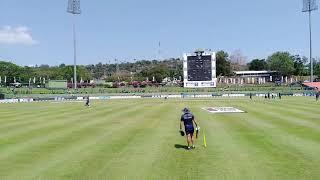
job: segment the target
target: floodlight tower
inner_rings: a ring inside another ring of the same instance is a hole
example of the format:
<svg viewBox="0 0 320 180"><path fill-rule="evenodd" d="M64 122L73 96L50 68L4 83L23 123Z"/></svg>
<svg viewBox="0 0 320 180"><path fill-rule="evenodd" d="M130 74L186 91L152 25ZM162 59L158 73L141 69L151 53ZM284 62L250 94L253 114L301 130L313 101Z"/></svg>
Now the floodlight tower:
<svg viewBox="0 0 320 180"><path fill-rule="evenodd" d="M73 16L73 36L74 54L74 89L77 89L77 74L76 70L77 70L76 66L77 62L76 49L76 32L75 19L76 15L81 14L80 5L80 0L68 0L68 5L67 12L72 14Z"/></svg>
<svg viewBox="0 0 320 180"><path fill-rule="evenodd" d="M310 82L313 82L313 76L314 78L313 72L313 68L312 51L312 35L311 12L317 10L318 8L316 1L317 0L303 0L303 8L302 12L308 12L309 14L309 34L310 42L309 40L310 44L310 67L311 73L310 78Z"/></svg>

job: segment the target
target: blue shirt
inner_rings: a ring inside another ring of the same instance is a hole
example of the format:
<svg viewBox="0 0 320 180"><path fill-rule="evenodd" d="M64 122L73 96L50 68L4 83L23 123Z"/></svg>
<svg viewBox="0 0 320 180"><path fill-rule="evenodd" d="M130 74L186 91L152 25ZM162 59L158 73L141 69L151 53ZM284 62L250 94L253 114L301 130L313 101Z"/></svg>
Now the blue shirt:
<svg viewBox="0 0 320 180"><path fill-rule="evenodd" d="M193 127L193 125L194 115L190 113L186 113L181 116L181 121L183 121L184 122L184 126L187 127Z"/></svg>

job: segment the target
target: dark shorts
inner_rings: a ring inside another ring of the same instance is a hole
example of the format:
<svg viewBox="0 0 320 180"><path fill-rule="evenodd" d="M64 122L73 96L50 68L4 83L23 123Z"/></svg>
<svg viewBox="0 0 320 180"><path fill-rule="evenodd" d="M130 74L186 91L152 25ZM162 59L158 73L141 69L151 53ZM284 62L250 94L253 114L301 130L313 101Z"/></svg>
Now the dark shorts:
<svg viewBox="0 0 320 180"><path fill-rule="evenodd" d="M194 133L194 127L192 126L186 126L185 129L186 135L190 134L193 135Z"/></svg>

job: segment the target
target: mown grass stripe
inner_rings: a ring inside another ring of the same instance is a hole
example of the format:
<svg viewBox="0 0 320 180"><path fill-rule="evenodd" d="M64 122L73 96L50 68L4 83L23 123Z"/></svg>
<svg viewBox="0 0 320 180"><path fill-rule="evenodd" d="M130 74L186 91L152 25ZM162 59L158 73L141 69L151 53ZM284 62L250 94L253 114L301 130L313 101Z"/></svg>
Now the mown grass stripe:
<svg viewBox="0 0 320 180"><path fill-rule="evenodd" d="M150 114L148 113L146 118L149 119L150 122L145 123L140 127L141 129L128 144L124 150L120 153L115 156L100 169L98 174L102 176L107 175L110 177L116 178L118 174L121 174L121 172L126 171L126 175L122 178L128 178L137 174L142 174L147 176L152 174L154 166L162 160L161 157L165 155L165 150L169 148L173 148L173 144L168 146L167 141L168 134L173 134L166 127L177 119L171 119L173 114L176 112L174 106L165 103L163 104L159 104L159 108L158 108ZM134 165L139 161L139 167Z"/></svg>
<svg viewBox="0 0 320 180"><path fill-rule="evenodd" d="M21 104L3 106L5 110L14 113L14 109L18 109L21 114L35 108L47 108L51 113L43 115L53 118L49 121L40 121L32 125L21 126L4 132L0 132L0 139L7 140L1 133L7 136L12 141L1 141L0 148L0 175L13 179L19 177L25 179L45 179L49 178L62 179L85 179L94 178L129 179L213 179L268 179L316 179L320 177L318 152L320 149L318 120L317 105L312 99L296 97L286 97L282 100L273 100L238 98L232 99L220 98L192 100L168 99L113 100L105 102L96 101L90 109L84 108L82 104L57 104L41 103L26 107ZM174 145L185 145L185 138L178 134L179 120L183 107L189 107L195 115L201 126L206 132L208 148L202 148L202 133L197 143L197 149L190 151L184 150ZM210 114L200 108L209 106L217 107L226 106L237 107L248 112L243 114ZM41 111L35 111L34 116L28 116L30 121L44 117L39 115ZM58 116L60 108L64 111L73 109L74 113L62 113ZM56 117L64 117L61 121ZM39 126L32 130L32 126ZM89 119L83 121L79 119Z"/></svg>
<svg viewBox="0 0 320 180"><path fill-rule="evenodd" d="M291 174L288 176L295 176L301 178L309 174L304 168L312 169L313 163L304 158L300 152L293 148L288 148L288 146L282 142L280 144L277 139L273 139L269 134L263 134L263 131L260 131L255 127L240 118L235 120L230 119L230 121L224 119L223 122L227 124L230 129L229 133L233 134L234 138L237 138L239 145L252 149L255 149L256 151L255 155L257 160L255 161L265 161L264 169L271 167L274 171L274 178L278 177L278 173L281 174L290 170ZM279 136L284 136L284 134L279 134Z"/></svg>
<svg viewBox="0 0 320 180"><path fill-rule="evenodd" d="M256 128L267 136L270 136L274 141L278 142L278 141L291 147L289 148L291 149L295 149L299 151L302 155L303 156L310 161L315 161L313 160L319 161L318 157L317 159L313 158L317 156L315 152L319 151L320 153L320 144L315 142L311 140L305 139L300 138L294 134L289 134L285 131L284 131L280 128L276 128L276 126L265 119L265 118L261 112L252 109L250 112L256 118L251 118L251 119L244 117L242 120Z"/></svg>
<svg viewBox="0 0 320 180"><path fill-rule="evenodd" d="M148 112L154 110L154 108L151 109L145 108L149 105L145 104L143 105L138 105L139 109L134 111L133 110L131 114L125 113L130 116L124 118L124 117L120 119L116 119L116 121L120 122L123 127L116 129L110 129L111 135L109 132L110 138L103 142L99 143L99 146L84 146L85 148L78 152L78 155L72 156L64 160L64 162L60 162L62 166L58 164L53 167L55 174L59 174L63 177L69 177L70 175L81 174L85 176L87 172L91 172L93 170L98 171L97 167L99 164L103 164L105 161L110 159L108 157L115 153L117 154L121 149L125 147L124 141L129 143L131 138L137 130L141 126L141 122L149 122L146 115ZM66 167L78 166L78 164L83 164L78 168L74 171L64 171ZM113 135L117 134L117 137L113 137ZM145 113L139 113L143 111ZM91 164L94 163L94 165Z"/></svg>
<svg viewBox="0 0 320 180"><path fill-rule="evenodd" d="M26 163L31 160L34 163L37 161L41 161L42 157L46 157L47 152L48 153L50 154L50 150L56 151L56 148L66 148L64 143L71 142L73 142L77 140L81 141L83 136L83 135L87 134L84 132L92 132L92 133L97 130L97 128L102 126L105 124L110 124L108 123L110 122L99 119L97 120L93 120L89 122L91 123L85 123L75 126L77 128L67 128L70 130L66 132L66 128L61 134L61 132L55 136L50 135L50 143L42 142L33 143L32 142L33 146L29 147L29 145L27 151L19 152L14 155L16 155L22 156L26 158L18 160L21 161L16 163L22 167L18 167L19 171L16 171L16 174L24 169L29 168L34 168L34 164ZM125 113L132 112L134 112L138 107L128 109L124 110ZM32 157L33 153L39 153L43 155L41 156ZM120 116L122 115L120 113L116 113L109 117L113 117ZM44 151L43 154L39 152ZM50 147L54 147L51 150ZM48 163L48 160L44 162ZM27 169L26 172L30 172Z"/></svg>
<svg viewBox="0 0 320 180"><path fill-rule="evenodd" d="M270 122L275 124L279 128L281 128L289 133L295 134L300 137L310 139L318 142L320 139L320 132L318 127L310 125L310 121L308 125L304 124L301 122L307 123L301 119L294 116L290 116L290 114L286 114L285 116L281 116L277 111L277 107L261 105L257 104L254 106L262 108L261 109L262 112L263 110L264 115Z"/></svg>
<svg viewBox="0 0 320 180"><path fill-rule="evenodd" d="M78 116L72 116L67 119L69 123L70 124L68 124L64 122L60 122L54 126L51 125L47 123L43 124L45 128L50 128L48 129L43 129L43 131L39 131L42 129L37 129L32 131L33 133L30 131L24 132L26 134L19 134L19 136L18 137L14 137L14 139L6 139L9 146L8 148L4 148L4 146L1 150L0 159L1 161L1 157L5 157L8 153L13 154L15 149L15 151L21 150L20 151L25 149L23 148L28 148L31 144L43 142L47 142L48 141L54 137L54 135L59 135L59 133L63 132L72 133L73 130L79 128L79 126L85 129L86 125L91 125L97 123L97 119L89 119L93 117L95 117L91 114L85 114L83 115L79 113ZM106 117L115 115L118 113L114 113L112 114L106 114ZM106 113L110 113L117 109L111 109ZM102 113L98 111L97 111L93 111L97 113ZM119 107L118 106L118 110L123 108ZM127 105L127 107L128 107L132 105ZM81 118L78 117L83 117Z"/></svg>
<svg viewBox="0 0 320 180"><path fill-rule="evenodd" d="M122 108L117 109L113 109L113 106L106 111L95 111L97 110L92 111L89 109L85 109L87 108L83 109L89 112L87 113L76 111L72 111L72 113L66 114L62 114L55 112L53 113L56 115L51 116L42 123L38 123L35 125L31 126L27 126L21 129L18 128L13 131L5 132L4 133L6 134L0 133L1 137L0 139L2 143L9 142L14 143L12 142L18 143L13 139L20 140L20 142L24 142L26 139L35 138L40 135L44 133L48 134L49 133L65 127L71 126L75 123L78 123L90 120L91 116L92 118L92 113L110 113L118 110ZM65 117L69 117L67 116L72 117L66 121ZM130 108L131 105L126 106Z"/></svg>

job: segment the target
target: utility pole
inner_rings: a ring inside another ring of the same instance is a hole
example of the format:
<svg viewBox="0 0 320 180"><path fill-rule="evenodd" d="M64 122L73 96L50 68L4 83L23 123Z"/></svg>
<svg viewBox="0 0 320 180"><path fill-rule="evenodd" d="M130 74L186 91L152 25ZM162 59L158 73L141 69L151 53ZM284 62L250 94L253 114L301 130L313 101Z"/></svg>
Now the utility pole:
<svg viewBox="0 0 320 180"><path fill-rule="evenodd" d="M310 50L309 48L310 68L310 82L313 82L314 78L313 66L312 49L312 26L311 15L312 11L314 11L318 9L318 7L316 3L316 0L303 0L303 8L302 12L308 12L309 16L309 46Z"/></svg>
<svg viewBox="0 0 320 180"><path fill-rule="evenodd" d="M76 22L75 24L76 16L77 14L81 14L80 5L80 0L68 0L68 5L67 12L72 14L73 16L73 36L74 56L74 89L77 89L77 59L76 42Z"/></svg>

